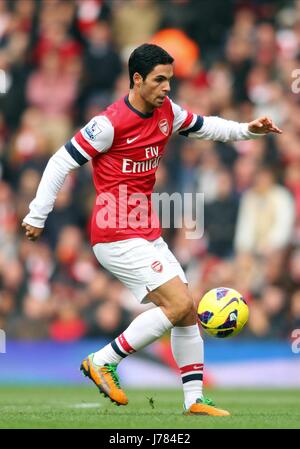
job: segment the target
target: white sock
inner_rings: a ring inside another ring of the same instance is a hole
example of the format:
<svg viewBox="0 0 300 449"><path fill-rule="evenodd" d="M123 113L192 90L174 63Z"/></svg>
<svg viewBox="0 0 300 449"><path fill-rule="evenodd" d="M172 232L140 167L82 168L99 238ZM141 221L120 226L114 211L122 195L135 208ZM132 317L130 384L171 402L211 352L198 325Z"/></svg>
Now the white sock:
<svg viewBox="0 0 300 449"><path fill-rule="evenodd" d="M169 320L160 307L155 307L155 308L148 310L137 316L123 333L113 341L97 352L94 355L93 361L98 365L103 365L107 363L118 363L130 354L135 352L153 342L164 334L168 330L174 326Z"/></svg>
<svg viewBox="0 0 300 449"><path fill-rule="evenodd" d="M204 358L203 341L197 324L185 327L174 327L171 331L171 342L172 352L175 360L180 369L183 386L185 408L189 408L198 398L203 398L202 388L203 384L203 362Z"/></svg>

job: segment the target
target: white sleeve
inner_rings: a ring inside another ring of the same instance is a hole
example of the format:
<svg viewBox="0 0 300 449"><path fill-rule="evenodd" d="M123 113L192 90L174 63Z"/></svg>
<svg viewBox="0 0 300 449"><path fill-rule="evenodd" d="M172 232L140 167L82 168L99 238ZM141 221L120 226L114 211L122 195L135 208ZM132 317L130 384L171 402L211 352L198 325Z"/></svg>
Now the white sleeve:
<svg viewBox="0 0 300 449"><path fill-rule="evenodd" d="M109 119L105 116L96 116L90 120L90 122L77 132L73 138L67 142L65 146L68 152L79 165L82 165L101 153L108 151L112 144L114 137L114 129Z"/></svg>
<svg viewBox="0 0 300 449"><path fill-rule="evenodd" d="M177 132L181 135L188 137L206 140L222 141L224 142L242 140L255 139L263 136L263 134L258 134L250 132L248 128L248 123L241 123L223 119L219 117L211 116L201 116L190 112L179 106L170 100L174 116L173 125L173 133Z"/></svg>
<svg viewBox="0 0 300 449"><path fill-rule="evenodd" d="M229 120L226 120L219 117L211 116L203 116L203 124L199 130L191 132L189 132L188 137L189 137L207 140L220 141L225 142L242 140L255 139L263 136L265 134L258 134L250 132L248 128L248 123L241 123Z"/></svg>
<svg viewBox="0 0 300 449"><path fill-rule="evenodd" d="M79 165L66 150L65 147L61 147L49 160L43 174L37 191L36 196L29 206L30 211L26 216L23 221L28 224L38 228L43 228L49 213L52 211L57 194L63 184L66 177L70 171L80 166Z"/></svg>

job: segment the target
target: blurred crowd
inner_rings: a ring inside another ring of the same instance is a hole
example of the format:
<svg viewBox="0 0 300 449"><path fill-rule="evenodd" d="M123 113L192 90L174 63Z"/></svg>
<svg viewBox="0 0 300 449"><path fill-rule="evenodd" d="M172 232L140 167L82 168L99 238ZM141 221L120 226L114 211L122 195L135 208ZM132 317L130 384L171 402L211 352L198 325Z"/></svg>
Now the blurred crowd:
<svg viewBox="0 0 300 449"><path fill-rule="evenodd" d="M6 331L8 338L23 339L49 338L58 341L69 341L92 336L116 337L145 306L140 306L122 284L98 265L89 243L89 223L94 197L90 163L69 175L57 199L54 211L50 214L41 240L33 243L25 239L20 225L34 196L42 173L50 156L92 117L128 91L127 59L132 49L145 42L155 42L164 46L177 59L171 98L192 112L245 122L267 114L284 130L283 135L271 135L260 139L227 144L193 140L178 136L171 140L157 174L156 191L161 192L205 192L204 219L206 232L200 240L186 240L185 229L164 229L163 235L186 271L195 300L211 287L230 286L240 291L249 302L251 312L248 326L240 338L289 338L292 330L300 327L300 77L296 71L300 66L300 1L224 0L0 0L0 327Z"/></svg>

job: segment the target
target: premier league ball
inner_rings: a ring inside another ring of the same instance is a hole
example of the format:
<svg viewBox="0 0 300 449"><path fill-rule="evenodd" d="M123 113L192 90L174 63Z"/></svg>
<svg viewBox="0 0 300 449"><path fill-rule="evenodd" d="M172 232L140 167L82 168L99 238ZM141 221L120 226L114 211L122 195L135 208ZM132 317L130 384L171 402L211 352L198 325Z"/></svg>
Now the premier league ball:
<svg viewBox="0 0 300 449"><path fill-rule="evenodd" d="M223 338L230 337L238 334L242 329L248 320L249 312L248 306L242 295L235 290L230 288L220 287L211 290L206 293L200 301L198 308L198 316L201 324L205 331L209 333L212 337Z"/></svg>

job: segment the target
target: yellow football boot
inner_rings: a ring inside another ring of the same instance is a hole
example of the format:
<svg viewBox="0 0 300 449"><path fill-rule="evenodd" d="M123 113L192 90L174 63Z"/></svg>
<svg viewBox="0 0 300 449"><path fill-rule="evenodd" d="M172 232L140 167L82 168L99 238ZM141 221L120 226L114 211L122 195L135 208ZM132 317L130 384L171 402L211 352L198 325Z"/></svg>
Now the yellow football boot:
<svg viewBox="0 0 300 449"><path fill-rule="evenodd" d="M195 415L216 416L230 416L230 413L228 411L216 408L214 403L209 399L204 399L206 398L201 399L199 398L198 400L187 409L184 410L184 414L187 415Z"/></svg>
<svg viewBox="0 0 300 449"><path fill-rule="evenodd" d="M90 378L95 384L98 388L100 393L104 395L105 397L109 397L111 401L118 405L127 405L128 401L126 395L120 386L119 379L116 370L118 364L107 364L100 366L96 365L93 361L93 355L95 354L91 354L86 358L84 359L80 367L80 369L84 375Z"/></svg>

